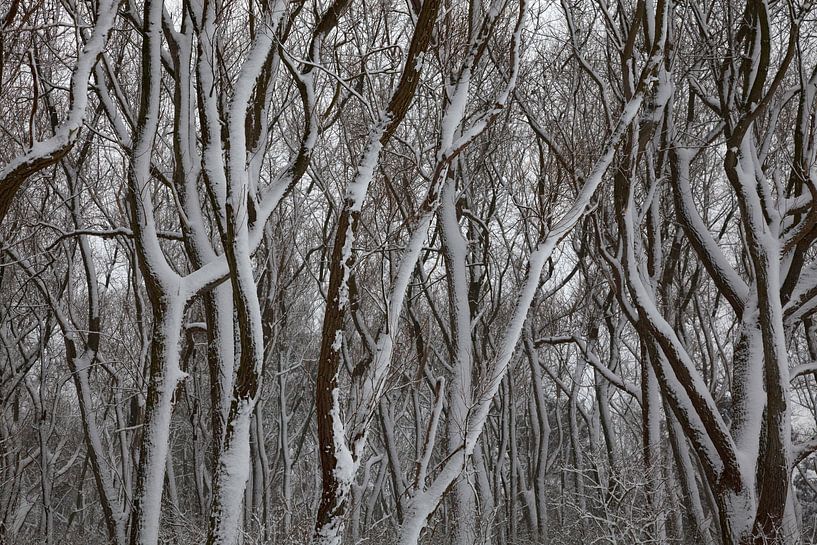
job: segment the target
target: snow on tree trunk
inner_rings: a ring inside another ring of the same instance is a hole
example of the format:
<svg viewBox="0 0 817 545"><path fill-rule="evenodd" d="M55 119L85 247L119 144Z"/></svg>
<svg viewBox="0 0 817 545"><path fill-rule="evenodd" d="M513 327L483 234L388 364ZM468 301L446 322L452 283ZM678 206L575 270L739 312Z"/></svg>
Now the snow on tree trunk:
<svg viewBox="0 0 817 545"><path fill-rule="evenodd" d="M130 545L154 545L158 543L166 459L168 453L173 396L177 385L185 376L179 368L179 347L184 307L183 301L171 299L154 317L150 359L150 372L145 407L145 418L142 427L141 453L133 502Z"/></svg>

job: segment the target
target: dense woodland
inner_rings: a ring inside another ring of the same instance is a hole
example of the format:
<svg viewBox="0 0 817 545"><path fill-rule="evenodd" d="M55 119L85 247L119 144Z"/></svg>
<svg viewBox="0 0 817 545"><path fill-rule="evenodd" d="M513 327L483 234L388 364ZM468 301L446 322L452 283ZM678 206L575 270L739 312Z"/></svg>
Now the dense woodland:
<svg viewBox="0 0 817 545"><path fill-rule="evenodd" d="M817 543L817 5L799 0L0 0L0 544L414 545L651 544L743 545Z"/></svg>

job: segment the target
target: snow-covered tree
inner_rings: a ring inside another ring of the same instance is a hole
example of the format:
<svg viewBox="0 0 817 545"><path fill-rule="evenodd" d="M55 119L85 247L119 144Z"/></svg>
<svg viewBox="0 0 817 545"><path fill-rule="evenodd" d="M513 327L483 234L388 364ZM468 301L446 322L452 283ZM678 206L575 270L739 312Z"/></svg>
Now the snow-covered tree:
<svg viewBox="0 0 817 545"><path fill-rule="evenodd" d="M817 251L817 52L815 8L810 2L438 0L138 0L99 2L7 0L0 11L0 545L37 543L358 544L698 543L725 545L812 543L817 535L814 499L817 488Z"/></svg>

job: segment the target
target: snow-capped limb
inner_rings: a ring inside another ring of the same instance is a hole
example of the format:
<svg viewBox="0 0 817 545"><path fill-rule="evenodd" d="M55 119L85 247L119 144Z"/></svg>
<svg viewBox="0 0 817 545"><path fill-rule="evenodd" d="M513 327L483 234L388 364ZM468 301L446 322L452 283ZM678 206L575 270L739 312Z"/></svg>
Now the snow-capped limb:
<svg viewBox="0 0 817 545"><path fill-rule="evenodd" d="M783 308L784 318L786 325L796 324L805 317L813 313L817 305L817 262L810 263L800 272L797 283L793 290L788 301Z"/></svg>
<svg viewBox="0 0 817 545"><path fill-rule="evenodd" d="M814 140L807 135L812 134L812 108L817 90L817 71L813 70L809 79L805 80L806 69L803 65L803 60L798 60L801 84L790 92L798 97L798 109L793 140L794 155L789 179L794 182L791 187L786 199L780 198L784 221L781 227L783 235L781 243L784 255L791 254L791 265L789 265L784 286L791 283L790 279L797 279L805 262L804 251L814 240L813 230L817 222L817 192L811 160L814 156ZM766 157L774 132L769 130L762 152ZM775 124L779 123L780 106L774 109L775 115ZM784 288L784 298L792 290Z"/></svg>
<svg viewBox="0 0 817 545"><path fill-rule="evenodd" d="M232 287L229 282L225 282L203 293L202 298L207 327L206 331L208 348L207 353L208 368L210 380L210 396L213 445L211 450L213 461L215 466L223 445L231 406L235 361L235 331Z"/></svg>
<svg viewBox="0 0 817 545"><path fill-rule="evenodd" d="M348 185L336 229L330 263L330 271L316 383L316 400L323 489L312 543L319 545L337 545L341 536L346 500L365 440L365 434L354 436L355 445L351 453L347 445L340 410L337 387L341 348L345 318L348 312L349 282L354 260L352 250L359 216L383 148L405 117L419 83L420 75L417 59L429 46L441 2L437 0L427 0L422 6L397 86L391 96L387 109L370 130L354 178ZM387 338L383 341L390 345L391 339ZM372 383L369 387L382 387Z"/></svg>
<svg viewBox="0 0 817 545"><path fill-rule="evenodd" d="M454 349L452 355L453 374L449 394L447 417L447 437L450 445L460 445L468 425L469 411L472 401L473 351L471 330L472 324L469 296L469 279L467 267L468 248L466 239L461 232L456 213L455 203L457 196L455 173L450 173L443 188L439 216L449 294L449 311ZM454 542L458 545L474 542L476 529L470 522L476 514L474 493L467 479L462 479L454 485L454 507L458 521L454 531ZM423 482L418 475L418 485L422 486Z"/></svg>
<svg viewBox="0 0 817 545"><path fill-rule="evenodd" d="M389 300L386 326L378 336L378 347L383 342L385 335L391 337L396 331L407 287L420 253L425 235L432 218L442 201L444 210L443 214L444 236L449 253L456 259L458 272L454 274L459 310L456 327L460 332L463 345L457 350L462 354L465 345L470 343L470 317L463 314L468 312L465 272L466 242L459 230L453 209L456 190L449 165L460 151L477 136L482 133L487 125L487 118L468 128L469 134L464 137L462 127L471 81L471 72L485 50L485 42L499 15L500 2L495 2L489 9L478 30L471 38L468 53L460 69L453 89L444 109L442 124L442 133L436 154L437 166L425 198L420 208L420 217L413 222L409 242L399 262L398 272L393 283ZM523 27L526 3L521 1L511 48L511 74L505 88L490 111L502 108L514 87L519 67L520 34ZM382 366L374 365L376 378L375 383L380 385L390 361L391 350L386 351L378 349ZM440 187L444 188L441 196Z"/></svg>
<svg viewBox="0 0 817 545"><path fill-rule="evenodd" d="M800 32L800 26L808 11L805 9L789 18L790 27L785 53L777 68L770 84L766 84L769 75L771 55L771 36L768 0L753 0L749 5L753 13L752 23L745 36L745 49L739 73L735 79L742 80L739 86L733 88L732 93L744 91L746 95L737 100L734 96L729 97L742 108L741 115L734 121L730 123L727 145L732 148L747 135L752 125L771 103L781 85L796 54ZM722 115L727 116L732 112L722 108Z"/></svg>
<svg viewBox="0 0 817 545"><path fill-rule="evenodd" d="M622 175L617 180L616 186L620 230L624 239L623 273L633 306L637 310L639 325L648 331L656 344L651 361L667 396L668 392L679 420L688 430L696 428L695 444L701 449L698 453L702 460L711 470L710 476L720 481L723 475L717 473L719 469L731 476L726 480L739 479L740 471L733 441L728 429L709 391L696 369L694 363L674 330L655 306L654 298L642 280L642 275L636 256L635 204L632 189Z"/></svg>
<svg viewBox="0 0 817 545"><path fill-rule="evenodd" d="M196 56L196 94L199 102L198 111L202 144L201 161L209 200L213 208L217 213L216 220L219 231L222 235L225 230L224 204L226 200L227 186L223 146L221 140L221 115L219 102L220 90L215 77L218 73L217 62L221 46L217 38L216 17L216 1L205 1L197 25L195 25L197 49Z"/></svg>
<svg viewBox="0 0 817 545"><path fill-rule="evenodd" d="M741 128L745 120L753 117L751 112L738 123L736 130L727 137L728 148L724 160L724 169L737 198L741 213L741 222L746 234L746 244L752 268L758 303L758 322L763 341L763 380L766 396L765 424L767 431L763 448L764 456L760 462L764 477L761 483L753 534L775 539L783 529L784 513L791 475L790 467L791 453L791 420L789 405L790 382L781 296L779 218L769 212L769 183L762 171L758 158L750 121L745 128Z"/></svg>
<svg viewBox="0 0 817 545"><path fill-rule="evenodd" d="M106 75L111 75L110 64L104 53L101 63L97 63L94 68L94 90L97 96L109 122L114 130L114 134L120 145L126 150L131 149L132 143L128 126L133 128L133 119L129 112L119 110L123 108L122 91L115 78L111 77L113 85L113 95L106 82ZM118 100L115 104L114 97Z"/></svg>
<svg viewBox="0 0 817 545"><path fill-rule="evenodd" d="M693 403L683 390L683 386L674 373L671 365L658 343L653 341L650 347L652 364L664 397L696 452L701 463L704 475L714 496L721 533L724 543L738 544L749 535L756 507L755 491L753 485L750 464L737 451L725 460L719 458L717 446L701 419L696 413Z"/></svg>
<svg viewBox="0 0 817 545"><path fill-rule="evenodd" d="M806 374L813 373L817 373L817 362L807 362L809 363L800 364L796 366L790 370L790 380L794 380L796 378Z"/></svg>
<svg viewBox="0 0 817 545"><path fill-rule="evenodd" d="M255 403L255 399L239 398L233 397L231 410L226 432L224 444L220 454L217 467L214 472L213 493L210 515L210 527L207 540L207 544L233 544L238 534L244 490L249 476L251 463L250 456L250 429Z"/></svg>
<svg viewBox="0 0 817 545"><path fill-rule="evenodd" d="M277 56L271 51L266 60L256 87L264 104L254 111L253 126L258 129L251 135L255 143L246 168L248 179L248 193L254 206L255 220L249 226L248 244L250 253L254 253L262 241L268 219L281 201L290 192L305 173L311 159L311 153L318 141L319 129L314 91L314 79L303 75L307 68L296 78L305 94L305 127L297 154L276 176L271 186L256 197L258 174L263 154L254 149L264 145L268 122L265 117L268 110L269 93L274 85L270 71ZM196 57L197 81L196 94L200 99L198 111L203 137L202 167L211 203L216 210L223 211L226 200L228 166L224 159L224 148L221 141L218 92L214 64L220 45L216 38L214 2L208 2L195 29L198 47ZM229 272L226 256L209 254L183 279L189 290L195 295L208 292L227 279ZM186 195L195 195L197 164L192 164L192 170L184 170L187 185ZM323 17L334 21L348 4L348 0L337 0ZM314 33L330 33L334 27L320 22ZM219 230L224 233L226 217L220 215L215 218ZM192 215L185 206L190 223L197 225L198 213L194 210ZM283 14L279 6L271 23L278 25ZM195 156L194 140L187 154Z"/></svg>
<svg viewBox="0 0 817 545"><path fill-rule="evenodd" d="M217 255L209 239L207 224L199 197L198 180L205 165L216 167L211 163L213 156L208 154L199 161L196 140L197 134L194 105L204 105L205 111L199 111L199 120L207 114L209 96L197 102L195 98L200 88L193 88L189 68L193 53L194 29L190 14L185 10L181 31L174 41L168 39L174 63L176 87L174 93L176 106L174 118L174 180L182 211L182 215L193 270L197 271L209 263L224 263L223 268L228 269L225 255ZM212 452L215 468L224 441L230 408L234 369L234 329L232 287L229 282L224 282L209 290L204 291L202 301L204 306L209 349L207 353L210 379L211 415L213 426L213 447ZM191 274L184 279L193 292L201 287ZM196 66L198 67L201 57L197 56ZM204 47L200 43L199 56ZM221 226L220 215L216 223Z"/></svg>
<svg viewBox="0 0 817 545"><path fill-rule="evenodd" d="M675 206L690 242L716 285L738 315L741 311L750 291L747 284L737 273L726 258L698 212L692 197L692 190L689 179L691 152L677 143L670 150L670 162L672 167L673 181L672 186L675 199Z"/></svg>
<svg viewBox="0 0 817 545"><path fill-rule="evenodd" d="M657 308L652 286L654 270L642 271L637 256L644 250L640 240L640 218L634 203L634 190L631 179L635 169L637 144L644 141L644 135L633 133L615 180L616 217L623 246L622 262L616 265L618 259L605 254L605 259L612 264L619 290L629 290L629 299L619 292L619 299L649 351L649 359L664 396L693 444L704 468L707 477L720 502L730 510L739 504L751 510L753 502L751 491L744 484L742 470L752 471L741 466L734 442L706 385L698 373L693 360L671 326ZM751 515L738 515L735 519L730 516L721 519L725 537L743 536L751 522ZM663 90L659 95L672 95L670 87ZM666 12L662 25L656 24L655 28L666 27ZM687 167L683 174L688 177L688 161L681 166ZM655 267L655 258L651 254L650 266ZM678 156L673 166L677 170ZM653 110L663 110L662 105ZM658 80L666 80L666 74ZM653 112L652 120L658 119Z"/></svg>
<svg viewBox="0 0 817 545"><path fill-rule="evenodd" d="M142 272L149 284L148 294L155 306L159 302L161 291L179 292L181 278L169 264L159 243L155 219L151 185L151 166L160 113L161 71L161 26L162 0L147 0L144 7L143 31L145 35L144 39L141 78L142 92L136 132L133 138L127 177L132 228L137 242L136 246Z"/></svg>
<svg viewBox="0 0 817 545"><path fill-rule="evenodd" d="M507 106L508 102L515 92L521 61L522 32L525 23L528 5L526 0L520 0L518 13L511 40L509 61L510 71L505 77L507 83L497 94L490 106L478 114L468 126L462 126L473 67L479 59L486 46L487 35L494 26L499 7L498 3L493 5L480 30L472 40L470 53L463 64L450 102L443 119L443 132L437 153L438 165L450 162L477 137L481 134L502 110ZM452 138L456 134L456 139Z"/></svg>
<svg viewBox="0 0 817 545"><path fill-rule="evenodd" d="M763 383L763 341L758 324L759 314L757 297L754 290L746 303L743 313L740 333L732 355L733 366L732 413L731 432L745 467L756 467L761 450L762 423L766 400L766 395ZM752 472L745 472L744 478L748 484L754 487L754 476Z"/></svg>
<svg viewBox="0 0 817 545"><path fill-rule="evenodd" d="M358 397L356 406L351 417L351 432L356 441L355 451L363 450L369 423L382 396L391 362L395 337L397 332L408 286L423 248L436 207L435 203L428 200L439 189L432 187L422 209L424 213L417 221L405 248L399 257L397 273L392 281L388 300L386 320L375 338L371 341L373 349L373 359L369 369L364 370L357 381Z"/></svg>
<svg viewBox="0 0 817 545"><path fill-rule="evenodd" d="M273 41L284 12L284 2L277 2L264 13L264 20L237 77L227 122L228 146L222 144L218 96L213 66L221 45L218 39L213 3L203 12L196 30L198 37L198 74L199 116L205 129L203 162L211 203L219 213L218 226L224 236L226 254L218 257L210 250L197 251L196 269L182 280L192 293L205 292L205 305L211 330L217 333L211 342L218 341L220 356L211 362L211 378L218 387L212 391L214 412L214 434L219 428L225 430L225 451L215 450L216 457L232 459L249 450L249 434L245 433L260 385L263 342L260 310L250 258L262 238L268 218L280 201L305 171L311 151L317 140L317 122L313 83L310 79L305 106L307 125L299 155L272 186L256 212L254 226L250 226L249 206L255 198L259 170L264 153L248 153L266 145L267 112L272 85ZM241 500L248 473L232 471L229 465L218 461L214 485L213 504L208 542L225 543L236 533ZM241 355L235 384L232 388L232 364L232 315L235 306L240 326ZM319 24L313 39L321 40L337 24L338 8L348 2L335 2ZM252 111L254 132L247 133L246 126L248 110ZM177 148L178 167L184 167L185 150ZM223 284L215 288L214 297L207 292L229 276L232 286ZM230 149L226 161L223 153L224 148ZM186 178L195 184L195 176ZM227 424L215 425L216 419ZM183 175L191 170L183 169Z"/></svg>
<svg viewBox="0 0 817 545"><path fill-rule="evenodd" d="M185 66L184 59L189 62L191 36L173 33L173 40L169 40L172 61L171 65L179 75L175 80L174 98L179 106L175 111L173 140L175 160L172 176L165 173L151 156L149 167L150 174L168 187L174 186L181 202L181 207L178 211L182 231L157 230L157 238L184 241L186 236L191 239L199 253L210 246L209 240L202 236L204 226L198 201L196 184L201 166L191 159L196 156L196 135L191 124L189 108L190 104L189 89L189 72L178 69ZM133 155L132 135L137 129L136 115L130 110L129 101L107 54L103 54L94 71L94 91L99 99L101 108L113 128L114 136L127 156ZM97 236L120 235L134 237L133 230L118 226L109 231L101 232ZM187 195L194 195L193 200ZM190 207L195 202L195 208Z"/></svg>
<svg viewBox="0 0 817 545"><path fill-rule="evenodd" d="M158 541L161 501L170 434L170 420L172 412L172 400L177 384L187 376L179 369L179 354L180 332L183 321L185 306L178 298L171 298L168 302L154 314L153 338L151 343L150 372L146 401L141 453L133 502L130 543L141 545L155 545Z"/></svg>
<svg viewBox="0 0 817 545"><path fill-rule="evenodd" d="M281 50L281 59L294 80L299 91L304 113L304 126L297 152L286 167L278 173L270 188L261 194L256 207L260 218L267 218L285 196L290 192L305 173L311 161L313 151L318 142L321 129L321 122L316 93L314 68L322 63L320 56L323 42L338 24L340 18L350 5L351 0L334 0L322 15L311 36L307 57L300 70L294 66L285 50ZM269 93L264 97L262 106L260 97L255 110L263 113L255 121L257 128L257 146L265 145L268 128L268 120L266 114L268 110L273 86L267 81ZM253 232L258 233L263 232L263 224L256 220ZM269 65L264 78L271 79L273 71L272 63L268 61ZM255 163L258 170L262 166L259 159ZM255 154L256 158L260 158L263 154ZM277 56L272 59L277 63ZM254 234L253 239L260 238Z"/></svg>
<svg viewBox="0 0 817 545"><path fill-rule="evenodd" d="M454 213L455 181L450 165L461 151L482 132L505 104L515 84L519 66L519 44L526 3L521 2L511 47L511 72L507 84L493 106L480 114L470 127L462 128L471 85L472 71L486 49L486 42L500 13L500 2L494 2L489 7L485 16L470 37L468 50L449 91L443 112L440 138L436 154L436 166L426 198L421 208L423 214L413 232L406 252L401 258L397 278L392 288L387 330L380 332L388 334L388 351L377 350L375 354L376 368L380 367L381 382L385 377L385 371L390 365L393 337L401 311L404 294L420 254L427 229L438 205L442 202L441 212L448 277L454 294L451 303L454 328L455 350L454 378L450 390L452 412L448 423L449 435L455 444L459 441L466 426L468 408L470 404L472 364L471 349L471 320L468 300L466 272L466 245ZM438 397L426 437L426 445L416 472L416 486L423 486L429 458L432 454L441 404L441 385L437 384ZM468 483L463 482L458 485L456 506L460 520L468 520L473 516L474 500ZM458 544L473 541L473 526L458 524L456 531Z"/></svg>
<svg viewBox="0 0 817 545"><path fill-rule="evenodd" d="M470 37L467 52L454 81L442 119L440 139L437 152L437 163L441 163L457 149L463 147L465 143L474 137L467 136L471 133L480 134L484 129L484 121L475 123L472 129L465 129L461 126L464 120L473 70L487 49L487 41L493 30L501 9L501 1L493 0L478 28ZM507 86L503 90L497 100L495 109L501 109L507 101L510 93L515 86L519 65L519 51L522 26L526 6L526 2L522 0L511 46L511 72ZM455 144L455 137L462 141Z"/></svg>
<svg viewBox="0 0 817 545"><path fill-rule="evenodd" d="M447 168L443 170L434 177L418 212L420 216L407 222L412 228L408 242L398 261L398 268L391 285L385 322L374 339L367 335L374 359L357 381L358 397L351 419L350 431L353 438L352 452L362 452L365 448L369 422L374 414L374 409L380 402L391 363L395 333L397 332L407 289L417 263L432 220L441 202L448 203L446 226L446 240L453 240L447 247L456 255L458 273L451 275L459 278L454 283L458 285L459 300L456 327L459 332L457 353L458 363L453 369L462 368L454 373L465 374L470 366L470 340L471 322L467 298L467 285L465 277L465 244L454 216L453 201L455 196L454 179L446 176ZM459 435L465 424L470 386L470 380L458 395L463 395L462 412L457 429ZM427 447L433 449L434 439L427 439ZM445 188L441 194L440 187L446 179ZM432 419L433 429L436 430L436 420Z"/></svg>
<svg viewBox="0 0 817 545"><path fill-rule="evenodd" d="M169 264L158 241L151 187L151 163L160 114L161 74L162 2L158 0L146 0L144 7L141 85L142 93L136 131L131 152L128 173L129 204L137 254L153 312L153 334L141 453L133 505L130 541L132 545L155 545L158 539L161 502L169 440L169 433L173 394L179 381L185 377L179 367L179 353L180 335L187 303L192 295L181 278Z"/></svg>
<svg viewBox="0 0 817 545"><path fill-rule="evenodd" d="M102 0L97 5L95 26L88 39L84 44L73 69L69 86L69 109L65 119L55 128L53 136L33 143L28 150L17 156L0 169L0 224L2 224L14 197L28 177L60 160L72 148L87 117L90 77L100 55L105 50L108 34L114 23L119 0Z"/></svg>
<svg viewBox="0 0 817 545"><path fill-rule="evenodd" d="M817 451L817 435L814 435L807 440L794 444L792 450L792 468L793 468L804 460L813 453Z"/></svg>
<svg viewBox="0 0 817 545"><path fill-rule="evenodd" d="M813 110L814 98L817 93L817 71L812 70L812 75L799 92L798 113L793 139L794 155L792 162L788 197L782 206L783 217L781 242L783 258L780 275L785 275L785 280L783 285L784 319L789 327L798 323L801 318L810 314L815 307L814 297L817 292L817 267L813 261L808 261L808 250L814 242L817 215L815 173L812 164L815 153L814 139L808 135L813 133ZM806 69L800 60L800 73L804 74Z"/></svg>
<svg viewBox="0 0 817 545"><path fill-rule="evenodd" d="M667 543L666 534L666 515L660 511L660 507L663 503L666 491L662 483L660 463L660 450L657 454L655 450L661 441L661 403L660 388L658 383L657 374L649 361L650 353L649 347L643 350L644 358L641 363L642 421L642 457L647 480L645 497L650 509L658 509L659 512L654 521L648 525L648 535L658 543Z"/></svg>
<svg viewBox="0 0 817 545"><path fill-rule="evenodd" d="M285 5L283 0L276 0L267 9L258 25L257 33L248 53L242 64L233 86L233 94L230 100L228 115L228 134L229 150L228 154L229 184L227 194L227 205L239 210L244 205L241 200L249 196L250 191L247 173L248 150L246 121L248 109L252 106L251 101L252 94L268 60L278 26L285 14ZM266 96L266 89L262 89L263 95Z"/></svg>
<svg viewBox="0 0 817 545"><path fill-rule="evenodd" d="M173 122L173 153L174 157L172 181L180 204L179 216L185 238L189 245L193 269L201 267L203 263L216 258L216 253L210 240L206 228L207 224L199 197L198 182L202 168L201 161L197 160L197 133L194 115L194 91L190 69L193 52L193 31L189 13L184 11L180 33L168 29L167 16L164 17L165 34L169 36L168 41L174 76L173 96L175 104Z"/></svg>
<svg viewBox="0 0 817 545"><path fill-rule="evenodd" d="M787 471L786 456L781 456L790 438L785 404L787 384L780 386L780 360L785 361L779 279L779 247L776 240L777 221L768 206L769 193L761 191L764 183L753 145L744 139L739 146L727 150L727 173L738 197L752 261L754 283L736 307L743 322L741 334L735 353L733 417L731 434L726 430L719 413L693 363L673 329L657 309L647 280L635 256L640 246L632 188L624 176L617 180L616 193L620 231L624 238L625 259L622 273L640 317L635 320L638 330L647 332L652 341L652 361L666 399L697 451L717 501L723 539L727 543L740 543L752 534L769 535L782 519L781 487L771 491L767 482L761 483L759 502L755 498L755 477L759 463L777 476L781 467ZM698 236L700 260L723 261L713 241L701 240L707 228L701 223L691 202L688 180L690 158L681 150L673 159L674 176L679 180L676 204L687 223L685 227L689 237ZM773 422L767 420L767 428L773 436L763 447L769 458L759 460L764 391L768 400L765 414L776 413ZM737 277L722 265L715 265L722 270L711 273L719 289L734 290L735 280L723 279L726 275ZM689 225L698 222L697 233L689 234Z"/></svg>
<svg viewBox="0 0 817 545"><path fill-rule="evenodd" d="M761 525L763 533L768 533L783 517L783 510L776 502L785 502L788 491L783 491L781 496L780 488L772 488L768 481L770 475L784 477L787 489L790 476L789 463L791 452L791 417L789 411L789 399L790 379L788 369L788 356L785 344L784 330L780 300L779 264L776 252L770 254L770 259L763 259L768 274L758 276L759 322L763 340L764 372L764 384L767 396L766 415L767 434L765 443L763 463L764 467L764 478L761 489L757 523Z"/></svg>
<svg viewBox="0 0 817 545"><path fill-rule="evenodd" d="M250 427L262 378L263 348L263 338L260 308L248 253L242 253L241 240L229 240L226 252L231 265L231 274L233 302L238 317L240 356L233 389L222 449L218 454L218 461L213 480L213 491L208 544L231 544L238 531L244 489L249 475L250 459L249 455ZM232 210L228 208L228 234L232 234Z"/></svg>
<svg viewBox="0 0 817 545"><path fill-rule="evenodd" d="M227 122L228 144L225 201L222 206L226 227L224 242L225 254L230 271L233 300L239 327L240 358L233 387L224 443L214 477L208 544L226 545L233 542L238 532L243 494L249 475L250 427L263 376L264 344L261 308L254 276L252 259L253 245L250 239L250 203L253 198L254 186L248 153L246 121L253 91L266 98L267 90L259 88L257 84L264 71L269 69L269 58L277 28L284 15L284 2L280 1L272 5L242 65L234 85Z"/></svg>
<svg viewBox="0 0 817 545"><path fill-rule="evenodd" d="M173 64L174 86L173 148L174 156L172 179L180 207L179 214L184 234L185 246L193 271L198 270L206 263L224 261L227 257L217 255L209 236L208 226L199 197L198 184L203 162L197 157L197 131L195 126L194 89L190 67L192 62L194 29L189 11L185 10L179 32L168 30L167 14L163 17L168 46ZM205 330L208 345L207 358L210 383L210 408L212 428L212 450L213 467L217 465L225 438L230 408L234 369L234 329L232 291L230 282L224 282L201 293L205 317ZM190 285L196 285L188 275L185 281Z"/></svg>
<svg viewBox="0 0 817 545"><path fill-rule="evenodd" d="M313 151L317 143L320 132L320 120L316 96L314 66L320 60L310 55L319 53L320 47L313 46L303 68L299 71L288 58L287 52L282 50L281 60L294 79L300 95L304 112L304 127L297 153L287 166L279 172L269 189L259 195L258 212L262 218L268 217L278 204L293 188L306 172L311 160ZM348 6L350 0L336 0L324 14L323 19L318 24L312 38L313 43L320 43L336 24L339 17ZM259 127L257 137L257 146L265 145L268 132L268 123L266 112L269 108L272 87L269 85L270 98L265 98L264 105L260 109L264 114L257 123ZM253 232L260 234L263 230L257 221ZM255 154L259 158L255 163L258 170L261 166L260 158L263 154ZM261 238L258 234L253 238ZM326 21L333 22L330 26Z"/></svg>

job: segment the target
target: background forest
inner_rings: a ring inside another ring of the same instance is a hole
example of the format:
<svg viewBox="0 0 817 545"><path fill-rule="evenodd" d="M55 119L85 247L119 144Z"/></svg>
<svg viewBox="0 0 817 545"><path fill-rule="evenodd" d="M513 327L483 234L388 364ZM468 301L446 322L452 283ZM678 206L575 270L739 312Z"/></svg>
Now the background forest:
<svg viewBox="0 0 817 545"><path fill-rule="evenodd" d="M817 543L817 30L817 5L800 0L0 0L0 544L416 545L653 544L743 545Z"/></svg>

